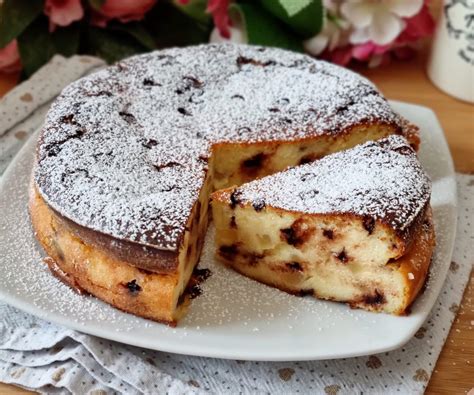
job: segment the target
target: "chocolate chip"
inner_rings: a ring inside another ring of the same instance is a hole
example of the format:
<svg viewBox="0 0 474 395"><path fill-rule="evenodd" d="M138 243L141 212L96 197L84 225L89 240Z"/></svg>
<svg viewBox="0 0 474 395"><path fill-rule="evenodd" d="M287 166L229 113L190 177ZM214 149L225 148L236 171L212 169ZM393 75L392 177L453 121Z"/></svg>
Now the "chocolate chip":
<svg viewBox="0 0 474 395"><path fill-rule="evenodd" d="M271 108L270 108L267 110L274 113L276 112L280 112L280 109L273 107Z"/></svg>
<svg viewBox="0 0 474 395"><path fill-rule="evenodd" d="M343 249L340 253L339 253L335 255L337 259L344 263L347 263L349 260L350 259L347 254L344 248Z"/></svg>
<svg viewBox="0 0 474 395"><path fill-rule="evenodd" d="M236 189L231 193L230 198L231 204L230 206L233 210L239 203L240 205L240 201L239 198L241 194L241 192Z"/></svg>
<svg viewBox="0 0 474 395"><path fill-rule="evenodd" d="M401 146L396 148L392 150L396 152L397 152L402 155L409 155L414 153L414 150L411 148L407 146Z"/></svg>
<svg viewBox="0 0 474 395"><path fill-rule="evenodd" d="M305 175L304 173L302 177L301 175L301 181L305 182L306 181L307 181L316 177L316 175L312 173L306 173Z"/></svg>
<svg viewBox="0 0 474 395"><path fill-rule="evenodd" d="M204 83L195 77L191 76L185 76L184 75L183 80L188 84L186 85L194 88L198 88L202 86L203 84Z"/></svg>
<svg viewBox="0 0 474 395"><path fill-rule="evenodd" d="M232 245L228 246L226 245L224 245L219 248L219 254L222 256L227 259L231 259L235 257L236 254L237 256L238 250L238 249L236 245Z"/></svg>
<svg viewBox="0 0 474 395"><path fill-rule="evenodd" d="M255 210L255 211L259 212L265 208L266 206L265 201L260 199L253 202L252 205Z"/></svg>
<svg viewBox="0 0 474 395"><path fill-rule="evenodd" d="M297 295L302 297L307 296L314 296L314 290L312 289L303 289L299 291Z"/></svg>
<svg viewBox="0 0 474 395"><path fill-rule="evenodd" d="M256 66L266 67L267 66L275 65L277 63L273 60L270 60L263 62L255 59L249 58L243 56L239 56L236 61L239 67L240 66L250 64Z"/></svg>
<svg viewBox="0 0 474 395"><path fill-rule="evenodd" d="M296 262L290 262L285 265L290 269L296 271L303 271L303 268L300 263Z"/></svg>
<svg viewBox="0 0 474 395"><path fill-rule="evenodd" d="M241 136L245 134L247 134L251 132L251 129L247 127L242 127L238 129L237 132L238 135Z"/></svg>
<svg viewBox="0 0 474 395"><path fill-rule="evenodd" d="M146 86L150 87L151 86L162 86L161 84L157 82L150 78L145 78L143 81L143 85Z"/></svg>
<svg viewBox="0 0 474 395"><path fill-rule="evenodd" d="M306 221L302 217L293 223L290 228L280 229L280 235L281 239L287 242L287 243L296 247L305 243L311 236L314 233L315 229L307 225Z"/></svg>
<svg viewBox="0 0 474 395"><path fill-rule="evenodd" d="M241 167L242 171L248 174L254 175L262 166L267 156L263 153L258 153L260 154L255 155L252 157L243 161L242 162Z"/></svg>
<svg viewBox="0 0 474 395"><path fill-rule="evenodd" d="M368 233L370 235L372 234L375 227L375 219L372 217L368 216L364 218L362 223L364 228Z"/></svg>
<svg viewBox="0 0 474 395"><path fill-rule="evenodd" d="M258 64L256 60L248 58L247 58L244 56L239 56L236 61L237 65L240 66L244 65L245 64Z"/></svg>
<svg viewBox="0 0 474 395"><path fill-rule="evenodd" d="M126 286L131 294L134 295L138 294L142 289L137 283L135 279L126 284Z"/></svg>
<svg viewBox="0 0 474 395"><path fill-rule="evenodd" d="M212 271L210 269L206 268L195 268L193 272L193 276L195 276L197 281L201 282L200 283L206 280L212 275Z"/></svg>
<svg viewBox="0 0 474 395"><path fill-rule="evenodd" d="M323 236L331 240L333 239L334 235L334 234L333 230L329 229L324 229L323 232Z"/></svg>
<svg viewBox="0 0 474 395"><path fill-rule="evenodd" d="M150 139L145 142L141 144L143 145L143 146L149 149L150 149L158 144L158 142L157 141L153 139Z"/></svg>
<svg viewBox="0 0 474 395"><path fill-rule="evenodd" d="M60 120L62 123L71 124L75 124L76 122L74 120L74 116L73 114L69 114L69 115L62 116Z"/></svg>
<svg viewBox="0 0 474 395"><path fill-rule="evenodd" d="M310 190L308 191L307 191L299 193L299 196L302 200L315 198L319 193L319 191L317 190Z"/></svg>
<svg viewBox="0 0 474 395"><path fill-rule="evenodd" d="M179 166L183 166L180 163L176 162L174 162L170 161L170 162L159 164L154 164L153 167L154 167L158 170L163 170L161 169L167 168Z"/></svg>
<svg viewBox="0 0 474 395"><path fill-rule="evenodd" d="M299 238L297 237L296 233L293 228L289 227L291 228L280 229L281 237L289 244L295 246L299 244L300 242Z"/></svg>
<svg viewBox="0 0 474 395"><path fill-rule="evenodd" d="M181 114L186 116L190 116L192 115L189 111L182 107L178 107L180 108L177 108L177 111Z"/></svg>
<svg viewBox="0 0 474 395"><path fill-rule="evenodd" d="M101 90L96 92L90 91L85 92L85 95L89 97L95 97L104 96L111 97L112 95L113 94L109 91Z"/></svg>
<svg viewBox="0 0 474 395"><path fill-rule="evenodd" d="M290 103L290 100L287 98L281 98L277 100L276 103L280 105L286 105Z"/></svg>
<svg viewBox="0 0 474 395"><path fill-rule="evenodd" d="M364 303L368 304L369 305L380 305L386 303L386 300L384 294L380 292L380 291L376 289L374 293L375 294L364 295L363 298Z"/></svg>
<svg viewBox="0 0 474 395"><path fill-rule="evenodd" d="M127 123L131 124L136 122L136 119L134 115L129 113L125 111L120 111L119 114Z"/></svg>
<svg viewBox="0 0 474 395"><path fill-rule="evenodd" d="M198 286L200 285L195 285L191 287L188 293L190 299L193 299L201 295L202 293L202 289Z"/></svg>
<svg viewBox="0 0 474 395"><path fill-rule="evenodd" d="M313 155L307 155L303 157L302 157L299 162L299 165L301 165L313 162L315 159Z"/></svg>

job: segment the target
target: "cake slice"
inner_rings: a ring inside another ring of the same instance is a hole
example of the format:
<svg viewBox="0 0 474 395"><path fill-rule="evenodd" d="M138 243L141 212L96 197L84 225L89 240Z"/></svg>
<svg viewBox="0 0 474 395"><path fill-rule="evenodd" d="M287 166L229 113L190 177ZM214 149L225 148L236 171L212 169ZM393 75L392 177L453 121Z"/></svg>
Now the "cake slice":
<svg viewBox="0 0 474 395"><path fill-rule="evenodd" d="M415 152L402 136L391 136L384 139L359 145L351 149L333 154L315 162L299 166L240 186L217 191L212 196L213 217L216 228L216 254L219 259L237 271L251 278L291 293L303 295L310 294L323 299L345 302L353 307L396 314L403 314L421 289L426 278L434 247L434 232L429 204L431 189L431 182L419 163Z"/></svg>

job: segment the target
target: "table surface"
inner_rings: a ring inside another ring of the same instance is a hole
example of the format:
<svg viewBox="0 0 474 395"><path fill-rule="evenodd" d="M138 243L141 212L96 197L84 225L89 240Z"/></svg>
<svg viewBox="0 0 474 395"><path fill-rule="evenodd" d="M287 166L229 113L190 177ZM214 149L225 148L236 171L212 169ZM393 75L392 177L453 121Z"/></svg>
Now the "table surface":
<svg viewBox="0 0 474 395"><path fill-rule="evenodd" d="M426 55L426 50L415 59L403 62L396 61L387 66L374 69L359 67L355 70L371 79L381 89L388 98L422 105L432 108L437 115L444 129L454 159L456 171L474 173L474 105L459 101L445 94L436 88L429 80L425 73ZM457 316L433 373L427 389L427 394L460 394L467 393L474 385L474 277L471 272L470 280ZM0 96L17 84L18 75L0 75ZM28 391L9 385L0 383L0 395L7 394L24 394Z"/></svg>

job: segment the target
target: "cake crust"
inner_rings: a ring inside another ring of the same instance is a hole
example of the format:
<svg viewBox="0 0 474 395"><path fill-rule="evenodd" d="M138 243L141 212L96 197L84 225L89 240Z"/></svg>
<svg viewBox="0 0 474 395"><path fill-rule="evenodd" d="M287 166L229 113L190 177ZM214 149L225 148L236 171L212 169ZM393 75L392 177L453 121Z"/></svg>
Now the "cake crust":
<svg viewBox="0 0 474 395"><path fill-rule="evenodd" d="M31 220L36 237L48 255L45 261L52 273L63 282L81 294L91 294L121 310L173 326L177 323L189 304L189 299L186 294L182 297L178 307L175 292L179 279L179 274L158 274L142 270L131 265L97 246L82 239L68 227L68 225L49 208L34 188L30 192L29 208Z"/></svg>

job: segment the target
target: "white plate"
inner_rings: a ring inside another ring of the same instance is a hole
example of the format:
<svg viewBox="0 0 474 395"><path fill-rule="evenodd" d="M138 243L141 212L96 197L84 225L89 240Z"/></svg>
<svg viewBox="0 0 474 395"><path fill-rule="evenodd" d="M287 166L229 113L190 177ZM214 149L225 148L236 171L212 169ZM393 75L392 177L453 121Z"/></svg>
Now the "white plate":
<svg viewBox="0 0 474 395"><path fill-rule="evenodd" d="M437 246L426 291L416 301L409 316L401 317L352 310L345 305L292 296L245 278L215 263L212 256L212 227L208 233L201 267L209 267L214 274L202 285L203 294L193 301L188 315L175 329L121 312L92 297L79 296L54 278L41 262L43 253L33 236L27 211L27 191L34 154L35 142L32 138L14 160L6 172L0 185L0 297L13 306L40 317L76 330L116 341L147 348L177 353L210 357L255 360L306 360L339 358L378 353L399 347L410 339L426 318L439 293L447 272L452 252L456 226L456 187L452 160L441 128L433 112L424 107L394 102L393 107L411 121L421 127L422 144L420 158L433 180L433 194L432 201L437 237Z"/></svg>

